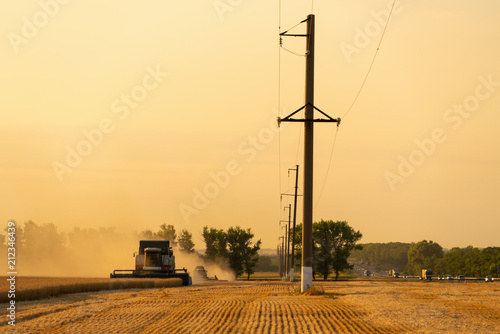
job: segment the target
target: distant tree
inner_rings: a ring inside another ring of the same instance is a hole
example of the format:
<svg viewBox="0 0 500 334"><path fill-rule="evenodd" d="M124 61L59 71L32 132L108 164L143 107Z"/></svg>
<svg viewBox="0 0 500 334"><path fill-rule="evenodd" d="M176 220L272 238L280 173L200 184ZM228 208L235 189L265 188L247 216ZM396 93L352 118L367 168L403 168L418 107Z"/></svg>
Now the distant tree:
<svg viewBox="0 0 500 334"><path fill-rule="evenodd" d="M180 234L179 239L178 237L178 242L180 249L181 250L188 253L194 253L194 244L192 240L192 235L188 230L184 229L183 229Z"/></svg>
<svg viewBox="0 0 500 334"><path fill-rule="evenodd" d="M160 227L159 231L155 233L155 236L159 239L166 240L170 241L170 245L173 246L177 245L177 241L176 240L177 236L175 228L173 225L169 225L163 224Z"/></svg>
<svg viewBox="0 0 500 334"><path fill-rule="evenodd" d="M334 271L336 281L340 272L346 269L352 269L352 266L347 261L352 250L362 248L356 243L361 239L362 235L360 231L356 231L345 221L337 221L335 222L331 220L327 221L322 220L313 224L313 241L316 245L314 254L315 260L316 270L322 274L325 280L331 271Z"/></svg>
<svg viewBox="0 0 500 334"><path fill-rule="evenodd" d="M177 234L174 226L172 225L163 224L159 226L159 230L157 232L153 232L153 231L149 229L145 230L140 233L140 238L146 240L167 240L169 241L171 246L176 246L177 244Z"/></svg>
<svg viewBox="0 0 500 334"><path fill-rule="evenodd" d="M227 239L228 251L227 255L230 267L236 276L237 277L243 274L244 272L248 274L247 279L249 279L251 274L254 272L254 268L257 263L259 258L258 251L260 249L261 241L260 239L252 246L252 240L254 236L250 228L245 230L237 226L235 227L230 227L227 231Z"/></svg>
<svg viewBox="0 0 500 334"><path fill-rule="evenodd" d="M356 243L361 239L362 235L360 231L356 231L344 221L327 221L313 222L313 272L322 274L325 279L333 270L337 280L341 271L352 267L347 263L351 251L363 248ZM295 252L296 264L300 265L302 253L302 223L296 225L295 238Z"/></svg>
<svg viewBox="0 0 500 334"><path fill-rule="evenodd" d="M417 243L413 243L410 247L408 254L408 263L405 270L408 274L418 275L422 269L435 269L438 262L443 257L444 253L442 247L438 244L431 241L424 240Z"/></svg>
<svg viewBox="0 0 500 334"><path fill-rule="evenodd" d="M206 245L205 255L207 260L211 261L215 261L219 258L223 258L227 256L227 236L225 232L221 229L220 230L213 228L209 228L206 225L203 229L202 235Z"/></svg>
<svg viewBox="0 0 500 334"><path fill-rule="evenodd" d="M157 239L157 238L152 230L148 230L150 229L146 230L145 230L140 233L140 238L144 240L150 240Z"/></svg>
<svg viewBox="0 0 500 334"><path fill-rule="evenodd" d="M16 252L19 265L23 272L32 271L42 268L48 268L49 262L52 266L57 258L60 261L67 261L66 256L67 256L66 239L64 234L60 233L55 225L51 223L37 224L30 220L22 224L16 225Z"/></svg>
<svg viewBox="0 0 500 334"><path fill-rule="evenodd" d="M499 277L500 271L500 247L489 247L481 250L481 255L482 275L487 276L489 275Z"/></svg>
<svg viewBox="0 0 500 334"><path fill-rule="evenodd" d="M294 235L295 243L295 248L294 252L295 256L295 260L294 264L295 266L300 268L301 264L302 256L302 223L298 223L300 224L296 224L295 231L295 237ZM290 231L290 235L291 237L293 233L293 229L291 227Z"/></svg>
<svg viewBox="0 0 500 334"><path fill-rule="evenodd" d="M481 250L472 246L467 246L469 247L461 248L455 247L445 253L443 257L437 262L436 267L437 271L441 274L450 274L454 276L459 275L484 277L489 275L498 277L497 269L500 264L500 247L489 247Z"/></svg>
<svg viewBox="0 0 500 334"><path fill-rule="evenodd" d="M411 245L410 243L391 242L389 243L372 243L362 244L363 248L362 250L353 250L350 257L359 261L363 260L375 266L379 266L382 268L387 270L392 269L399 269L403 270L406 268L408 261L408 252Z"/></svg>
<svg viewBox="0 0 500 334"><path fill-rule="evenodd" d="M257 272L274 272L278 271L278 265L275 263L273 263L274 260L275 262L278 260L277 256L273 256L273 257L265 255L260 255L257 263L254 269Z"/></svg>

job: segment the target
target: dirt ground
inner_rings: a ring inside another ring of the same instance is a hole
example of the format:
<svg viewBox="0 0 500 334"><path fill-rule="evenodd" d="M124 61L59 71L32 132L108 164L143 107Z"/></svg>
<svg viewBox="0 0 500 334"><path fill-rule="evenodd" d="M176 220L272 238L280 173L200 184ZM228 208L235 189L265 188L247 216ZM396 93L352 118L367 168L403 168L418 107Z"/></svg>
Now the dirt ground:
<svg viewBox="0 0 500 334"><path fill-rule="evenodd" d="M185 287L121 290L69 294L54 298L16 303L16 332L21 333L232 333L461 333L498 333L500 326L500 283L416 282L392 280L354 280L339 282L314 282L315 287L324 288L324 294L308 296L298 293L298 283L267 282L263 281L211 282ZM9 326L5 316L0 323L0 332L7 332ZM0 307L5 310L8 304L3 303Z"/></svg>

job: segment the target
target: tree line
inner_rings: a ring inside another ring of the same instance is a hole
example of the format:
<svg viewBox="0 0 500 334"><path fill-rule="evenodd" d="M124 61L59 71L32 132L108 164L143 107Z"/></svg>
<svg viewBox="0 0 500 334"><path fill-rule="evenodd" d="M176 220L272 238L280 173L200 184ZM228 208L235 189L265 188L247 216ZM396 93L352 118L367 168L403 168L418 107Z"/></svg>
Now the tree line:
<svg viewBox="0 0 500 334"><path fill-rule="evenodd" d="M360 260L385 270L404 268L406 268L408 261L408 254L411 244L409 243L392 242L390 243L370 243L362 244L362 249L352 250L351 258L355 260Z"/></svg>
<svg viewBox="0 0 500 334"><path fill-rule="evenodd" d="M352 259L361 260L365 261L372 265L378 266L384 269L401 269L403 273L410 275L419 275L422 269L432 269L435 275L463 275L471 277L475 277L494 276L499 277L500 271L500 247L491 247L480 249L476 247L470 246L463 248L455 247L450 250L445 252L442 247L438 243L431 241L423 240L416 243L376 243L363 245L363 249L352 252Z"/></svg>
<svg viewBox="0 0 500 334"><path fill-rule="evenodd" d="M109 263L114 263L117 258L124 253L122 248L115 246L132 241L133 237L129 237L119 232L114 228L83 228L75 227L70 231L66 233L59 231L56 225L49 223L38 224L30 220L23 223L17 223L15 236L16 270L23 275L39 275L62 276L72 275L101 276L113 269L109 267ZM6 235L0 233L1 255L7 250L7 242Z"/></svg>

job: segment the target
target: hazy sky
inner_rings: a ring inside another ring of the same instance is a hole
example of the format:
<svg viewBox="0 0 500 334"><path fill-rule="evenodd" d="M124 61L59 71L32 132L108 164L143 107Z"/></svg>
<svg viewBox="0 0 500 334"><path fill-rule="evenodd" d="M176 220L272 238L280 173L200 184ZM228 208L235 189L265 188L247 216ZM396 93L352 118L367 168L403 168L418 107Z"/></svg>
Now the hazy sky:
<svg viewBox="0 0 500 334"><path fill-rule="evenodd" d="M280 193L293 189L294 176L286 170L302 164L302 129L299 123L285 123L278 134L275 120L304 105L304 58L281 50L281 110L278 114L278 1L216 0L178 1L83 0L0 1L1 60L0 65L0 142L0 221L55 223L63 231L79 227L115 226L124 230L156 229L162 222L192 231L197 248L202 248L201 230L205 225L221 228L233 226L251 227L267 249L277 246L280 219L286 219L290 196L280 202ZM364 235L362 242L376 242L433 240L444 246L500 246L500 139L498 128L500 121L500 2L493 0L471 1L459 0L425 1L398 0L374 65L359 99L339 126L333 158L321 197L336 128L334 124L317 124L315 134L315 219L346 220ZM357 94L378 45L392 0L376 1L322 0L313 2L316 19L316 106L333 117L343 117ZM282 1L282 31L303 20L311 11L311 1ZM305 53L304 39L287 37L282 45L299 54ZM305 32L304 23L292 31ZM303 210L299 199L298 222Z"/></svg>

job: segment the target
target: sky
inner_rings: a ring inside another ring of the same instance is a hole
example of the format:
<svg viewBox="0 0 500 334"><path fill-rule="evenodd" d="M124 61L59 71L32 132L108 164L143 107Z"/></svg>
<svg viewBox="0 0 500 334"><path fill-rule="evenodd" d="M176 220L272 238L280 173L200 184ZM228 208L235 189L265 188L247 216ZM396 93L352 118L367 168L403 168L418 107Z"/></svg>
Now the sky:
<svg viewBox="0 0 500 334"><path fill-rule="evenodd" d="M80 228L113 227L123 231L155 230L163 223L191 231L197 249L204 247L200 231L206 226L226 229L232 226L250 227L265 248L275 248L281 233L280 220L288 220L288 206L294 199L281 193L293 193L295 174L287 170L299 165L299 195L302 191L303 129L300 123L284 123L278 130L276 121L304 105L305 39L285 36L280 52L278 33L292 27L312 13L316 16L315 81L315 106L333 117L342 117L342 124L315 124L314 175L314 220L345 220L364 235L361 242L414 242L431 239L446 248L500 246L500 137L498 133L500 97L500 2L492 0L397 1L374 62L357 100L357 96L379 45L393 0L362 1L342 0L294 1L277 1L215 0L138 2L129 0L87 1L66 0L0 1L0 14L0 219L6 227L8 220L53 223L63 232ZM302 197L298 198L297 221L302 221ZM303 34L306 27L303 23L290 31Z"/></svg>

